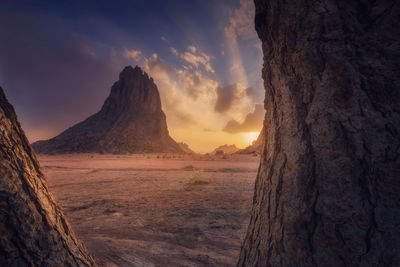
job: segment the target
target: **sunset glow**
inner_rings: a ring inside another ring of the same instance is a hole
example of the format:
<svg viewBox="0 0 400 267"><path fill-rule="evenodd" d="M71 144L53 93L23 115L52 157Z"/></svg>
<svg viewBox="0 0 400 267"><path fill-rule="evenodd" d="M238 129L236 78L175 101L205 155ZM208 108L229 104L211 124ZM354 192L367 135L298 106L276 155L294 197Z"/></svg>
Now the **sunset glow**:
<svg viewBox="0 0 400 267"><path fill-rule="evenodd" d="M25 5L14 14L9 10L7 16L0 13L0 19L6 27L0 28L0 34L9 41L0 43L0 66L11 74L5 75L2 82L8 96L15 104L20 120L30 142L50 138L98 111L109 93L112 84L118 80L119 73L126 65L139 66L153 78L158 88L170 135L178 142L184 142L196 152L208 152L223 144L234 144L238 147L246 147L256 139L261 128L264 115L263 100L263 85L261 77L262 57L261 45L254 29L254 6L251 0L223 0L219 1L181 1L176 5L156 0L158 8L155 12L150 3L135 0L115 13L100 6L96 9L84 2L63 11L53 1L43 6ZM29 49L17 45L21 42L20 37L24 43L29 43ZM170 9L178 5L181 9ZM58 13L63 14L55 21ZM120 4L116 0L115 9Z"/></svg>
<svg viewBox="0 0 400 267"><path fill-rule="evenodd" d="M249 144L250 145L256 140L259 134L259 132L248 132L250 133L246 133L246 137Z"/></svg>

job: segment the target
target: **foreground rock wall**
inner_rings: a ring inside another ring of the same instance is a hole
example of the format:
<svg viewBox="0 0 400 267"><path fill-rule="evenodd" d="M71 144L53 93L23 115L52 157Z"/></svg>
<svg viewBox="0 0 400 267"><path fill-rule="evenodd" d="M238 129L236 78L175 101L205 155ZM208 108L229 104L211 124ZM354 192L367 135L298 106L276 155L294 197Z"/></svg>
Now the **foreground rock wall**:
<svg viewBox="0 0 400 267"><path fill-rule="evenodd" d="M38 162L18 122L14 109L8 102L0 87L0 266L96 266L94 259L88 252L81 242L77 239L55 200L48 190L46 180L40 171Z"/></svg>
<svg viewBox="0 0 400 267"><path fill-rule="evenodd" d="M275 0L255 0L256 10L255 22L257 31L263 45L264 59L263 75L266 92L265 143L256 185L251 220L240 256L238 266L400 266L400 159L399 155L400 141L400 14L398 1L298 0L287 1Z"/></svg>

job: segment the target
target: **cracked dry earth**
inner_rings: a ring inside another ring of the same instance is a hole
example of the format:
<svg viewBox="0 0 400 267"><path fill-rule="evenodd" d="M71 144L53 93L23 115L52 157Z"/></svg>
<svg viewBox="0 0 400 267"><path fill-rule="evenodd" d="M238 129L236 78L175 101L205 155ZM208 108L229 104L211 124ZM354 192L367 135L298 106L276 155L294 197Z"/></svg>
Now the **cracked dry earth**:
<svg viewBox="0 0 400 267"><path fill-rule="evenodd" d="M260 158L249 155L234 155L224 158L215 156L149 155L132 155L126 156L85 154L83 155L39 156L42 169L48 180L49 186L77 235L94 255L100 266L234 266L239 256L240 248L248 224L255 179Z"/></svg>

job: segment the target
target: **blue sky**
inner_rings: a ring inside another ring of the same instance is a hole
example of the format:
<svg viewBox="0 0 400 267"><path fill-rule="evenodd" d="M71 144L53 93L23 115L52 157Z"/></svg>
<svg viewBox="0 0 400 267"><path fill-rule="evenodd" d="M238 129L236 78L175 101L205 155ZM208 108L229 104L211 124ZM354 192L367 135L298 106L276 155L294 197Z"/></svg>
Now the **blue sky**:
<svg viewBox="0 0 400 267"><path fill-rule="evenodd" d="M262 55L260 43L255 33L253 24L254 8L251 0L199 0L152 1L148 0L86 1L7 1L0 2L0 84L15 107L22 125L31 141L52 137L68 127L94 113L100 108L119 72L127 65L139 65L154 78L159 88L171 135L178 141L186 142L197 151L205 152L224 142L233 143L242 147L248 144L250 133L261 130L263 94L261 75Z"/></svg>

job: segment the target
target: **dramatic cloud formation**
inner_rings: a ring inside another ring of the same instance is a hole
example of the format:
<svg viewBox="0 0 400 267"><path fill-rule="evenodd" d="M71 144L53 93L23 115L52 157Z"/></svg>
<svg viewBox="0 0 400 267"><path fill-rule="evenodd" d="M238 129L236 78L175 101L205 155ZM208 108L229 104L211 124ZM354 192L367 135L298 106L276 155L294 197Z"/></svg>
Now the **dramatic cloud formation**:
<svg viewBox="0 0 400 267"><path fill-rule="evenodd" d="M236 120L232 120L227 123L223 130L227 132L232 133L247 132L260 131L262 127L262 123L265 113L265 112L264 108L262 104L256 104L253 112L248 114L245 119L242 123L237 122Z"/></svg>
<svg viewBox="0 0 400 267"><path fill-rule="evenodd" d="M246 96L246 88L242 85L238 83L236 83L231 85L225 86L218 86L217 89L217 99L214 110L220 113L223 113L231 109L232 105L242 99Z"/></svg>
<svg viewBox="0 0 400 267"><path fill-rule="evenodd" d="M125 50L123 54L123 56L129 59L131 59L135 61L135 62L139 62L140 60L143 56L141 51L139 50L130 50L130 51L126 49Z"/></svg>
<svg viewBox="0 0 400 267"><path fill-rule="evenodd" d="M99 4L94 10L92 4L85 1L71 0L68 6L62 5L56 1L21 1L3 0L0 11L0 33L0 84L15 107L30 141L52 137L99 110L112 85L118 78L119 72L127 65L139 65L153 78L159 89L163 108L167 116L169 131L176 140L186 142L196 151L208 152L223 143L234 143L240 147L248 146L248 139L240 132L247 129L244 125L258 117L260 125L263 117L252 115L255 103L263 102L263 89L260 72L262 59L259 41L255 34L253 22L254 8L251 0L191 1L172 0L168 1L155 0L151 2L114 0L112 4ZM227 131L220 130L228 122Z"/></svg>
<svg viewBox="0 0 400 267"><path fill-rule="evenodd" d="M264 91L262 90L256 89L253 87L250 87L246 88L246 93L248 97L250 97L251 100L256 103L259 102L263 101L264 97Z"/></svg>
<svg viewBox="0 0 400 267"><path fill-rule="evenodd" d="M184 66L177 68L172 66L162 59L154 52L150 57L146 58L141 51L135 50L127 50L123 53L125 57L132 60L132 64L137 64L143 67L155 81L160 91L163 107L167 114L168 123L175 128L182 128L199 122L198 118L200 117L197 110L204 109L211 109L206 106L215 100L215 90L219 83L206 76L200 71L191 66Z"/></svg>
<svg viewBox="0 0 400 267"><path fill-rule="evenodd" d="M225 33L228 37L232 39L236 39L239 37L244 39L248 39L257 38L257 34L254 27L254 18L255 14L254 5L252 0L240 0L240 7L234 11L233 15L229 20L229 25L225 29Z"/></svg>
<svg viewBox="0 0 400 267"><path fill-rule="evenodd" d="M233 77L238 77L239 81L244 84L249 85L248 77L247 76L240 50L239 42L238 38L246 40L251 39L255 39L259 42L255 31L253 19L254 17L254 6L251 0L240 0L240 7L233 12L233 16L229 20L229 24L224 30L225 36L227 40L227 47L231 57L231 64L230 71Z"/></svg>
<svg viewBox="0 0 400 267"><path fill-rule="evenodd" d="M192 68L184 67L184 69L178 71L179 81L185 90L185 92L195 100L203 94L214 94L216 88L218 84L217 82L209 78L204 76L201 72L196 70Z"/></svg>
<svg viewBox="0 0 400 267"><path fill-rule="evenodd" d="M199 51L195 46L192 45L187 47L187 51L180 53L174 48L172 47L170 48L171 52L171 53L188 63L195 67L203 66L206 71L211 73L215 72L210 63L211 57L207 55L203 52Z"/></svg>

